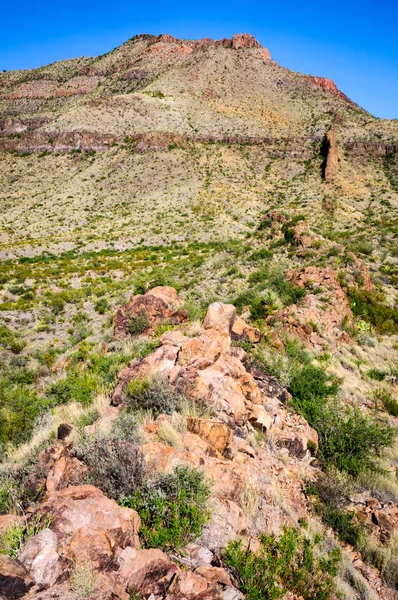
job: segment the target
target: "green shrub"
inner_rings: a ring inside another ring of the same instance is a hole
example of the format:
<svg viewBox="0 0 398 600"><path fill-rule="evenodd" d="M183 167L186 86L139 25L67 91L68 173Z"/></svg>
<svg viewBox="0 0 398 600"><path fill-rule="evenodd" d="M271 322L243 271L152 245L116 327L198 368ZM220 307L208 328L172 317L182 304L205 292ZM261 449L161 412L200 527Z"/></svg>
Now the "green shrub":
<svg viewBox="0 0 398 600"><path fill-rule="evenodd" d="M44 529L48 528L51 523L51 518L48 514L42 521L42 516L39 512L26 523L15 523L9 526L0 533L0 554L4 554L15 557L20 553L24 545L28 539L36 535Z"/></svg>
<svg viewBox="0 0 398 600"><path fill-rule="evenodd" d="M127 330L130 335L138 335L142 333L149 328L150 324L146 311L142 310L134 316L129 316L127 324Z"/></svg>
<svg viewBox="0 0 398 600"><path fill-rule="evenodd" d="M325 558L321 558L318 553L314 551L319 542L318 538L312 542L299 533L295 527L286 527L278 541L275 536L265 535L260 536L261 545L260 550L256 553L244 548L240 540L235 540L229 543L224 554L224 562L232 571L239 583L240 587L247 600L276 600L285 596L288 591L298 596L302 596L304 600L329 600L333 589L333 578L337 575L341 554L338 547L333 548Z"/></svg>
<svg viewBox="0 0 398 600"><path fill-rule="evenodd" d="M60 297L56 297L52 299L50 303L50 307L54 315L59 315L65 308L66 302Z"/></svg>
<svg viewBox="0 0 398 600"><path fill-rule="evenodd" d="M381 422L371 419L361 412L360 408L342 407L333 401L322 409L311 423L318 432L320 457L326 464L335 465L339 470L347 472L354 476L365 470L377 471L378 467L374 459L379 456L382 449L393 445L395 433L393 428Z"/></svg>
<svg viewBox="0 0 398 600"><path fill-rule="evenodd" d="M318 512L321 516L323 521L335 531L337 532L339 539L357 548L366 532L365 526L358 521L354 511L347 511L340 509L333 508L326 504L318 506Z"/></svg>
<svg viewBox="0 0 398 600"><path fill-rule="evenodd" d="M95 304L95 310L100 314L105 314L106 310L108 309L109 305L108 301L104 298L100 298Z"/></svg>
<svg viewBox="0 0 398 600"><path fill-rule="evenodd" d="M87 406L92 400L96 392L98 392L101 381L97 374L86 371L79 372L77 371L70 371L65 378L58 381L50 386L47 395L53 405L59 405L66 404L70 402L77 402Z"/></svg>
<svg viewBox="0 0 398 600"><path fill-rule="evenodd" d="M273 255L272 251L266 248L262 248L258 250L253 252L252 253L249 258L250 261L256 262L263 259L271 259Z"/></svg>
<svg viewBox="0 0 398 600"><path fill-rule="evenodd" d="M47 410L49 406L48 400L39 396L35 390L24 384L20 385L11 384L3 386L0 382L0 455L5 448L7 444L18 445L28 440L34 430L35 424L39 416Z"/></svg>
<svg viewBox="0 0 398 600"><path fill-rule="evenodd" d="M398 401L389 394L384 394L384 395L382 399L385 410L391 415L395 417L398 417Z"/></svg>
<svg viewBox="0 0 398 600"><path fill-rule="evenodd" d="M294 373L291 379L289 390L293 394L292 406L308 420L309 424L317 430L319 438L319 456L326 464L333 465L341 471L345 471L353 475L358 475L361 471L378 469L373 459L378 456L384 447L389 447L393 444L394 432L392 428L380 422L370 419L357 408L342 407L335 401L329 400L337 394L339 387L339 381L327 374L323 368L312 365L306 365Z"/></svg>
<svg viewBox="0 0 398 600"><path fill-rule="evenodd" d="M371 368L373 369L368 370L366 374L368 377L374 380L379 381L383 381L386 377L388 373L379 370L375 368Z"/></svg>
<svg viewBox="0 0 398 600"><path fill-rule="evenodd" d="M308 488L310 492L315 492L323 502L328 504L331 508L336 509L342 508L348 504L350 500L350 496L354 491L355 487L353 478L349 474L339 471L335 466L331 465L324 472L320 472Z"/></svg>
<svg viewBox="0 0 398 600"><path fill-rule="evenodd" d="M200 536L203 527L209 518L208 501L210 494L210 489L202 472L185 465L181 465L174 468L172 474L160 474L153 480L148 482L125 504L138 512L141 518L142 524L140 531L140 538L145 547L150 548L154 547L166 550L176 550Z"/></svg>
<svg viewBox="0 0 398 600"><path fill-rule="evenodd" d="M295 409L303 414L308 421L312 424L319 418L319 414L323 406L325 406L327 401L330 396L335 396L339 389L339 383L337 379L327 374L324 368L308 364L295 372L290 383L289 390L293 396L293 405Z"/></svg>
<svg viewBox="0 0 398 600"><path fill-rule="evenodd" d="M159 376L155 376L150 380L146 379L142 380L132 380L128 385L126 391L126 404L129 409L133 411L137 411L141 410L151 412L155 418L161 414L171 414L179 408L183 400L182 396L171 389L167 380Z"/></svg>

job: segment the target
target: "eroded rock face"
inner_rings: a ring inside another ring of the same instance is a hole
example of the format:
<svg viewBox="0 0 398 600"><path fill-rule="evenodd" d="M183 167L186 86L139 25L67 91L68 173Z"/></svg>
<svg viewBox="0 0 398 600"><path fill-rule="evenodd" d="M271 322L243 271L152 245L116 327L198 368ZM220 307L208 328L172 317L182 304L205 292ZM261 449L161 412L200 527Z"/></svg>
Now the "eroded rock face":
<svg viewBox="0 0 398 600"><path fill-rule="evenodd" d="M324 142L324 152L325 156L324 173L324 178L326 182L332 181L335 177L337 171L338 163L338 150L337 148L335 132L332 127L326 134Z"/></svg>
<svg viewBox="0 0 398 600"><path fill-rule="evenodd" d="M327 92L352 104L352 101L342 92L338 89L334 81L328 78L321 77L309 75L305 75L305 78L317 86L321 88Z"/></svg>

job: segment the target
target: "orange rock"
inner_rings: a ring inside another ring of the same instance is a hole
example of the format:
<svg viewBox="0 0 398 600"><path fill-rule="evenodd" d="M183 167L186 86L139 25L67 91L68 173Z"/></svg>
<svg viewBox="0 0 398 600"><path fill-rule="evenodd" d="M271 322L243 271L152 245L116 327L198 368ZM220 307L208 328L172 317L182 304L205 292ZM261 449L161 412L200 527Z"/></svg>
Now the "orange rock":
<svg viewBox="0 0 398 600"><path fill-rule="evenodd" d="M231 338L239 340L246 340L250 341L254 343L258 343L261 339L261 333L259 329L254 327L249 326L240 316L236 316L232 326L231 333Z"/></svg>
<svg viewBox="0 0 398 600"><path fill-rule="evenodd" d="M63 553L73 560L80 562L90 562L96 569L108 563L117 547L123 548L127 546L139 547L138 533L140 525L140 519L137 513L132 509L119 507L115 501L107 498L100 490L90 485L80 485L53 492L41 505L39 510L43 515L52 514L51 528L56 534Z"/></svg>
<svg viewBox="0 0 398 600"><path fill-rule="evenodd" d="M197 435L206 441L209 445L212 448L221 454L223 454L227 446L231 443L233 435L231 430L225 423L210 419L203 419L192 417L188 417L187 427L189 431Z"/></svg>

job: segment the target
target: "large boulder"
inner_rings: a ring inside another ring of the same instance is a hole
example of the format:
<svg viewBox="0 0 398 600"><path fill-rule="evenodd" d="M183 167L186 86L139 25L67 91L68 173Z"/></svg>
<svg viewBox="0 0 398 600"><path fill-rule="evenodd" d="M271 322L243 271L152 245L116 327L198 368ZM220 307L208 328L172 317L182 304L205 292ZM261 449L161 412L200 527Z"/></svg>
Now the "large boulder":
<svg viewBox="0 0 398 600"><path fill-rule="evenodd" d="M245 341L249 341L255 343L260 342L261 338L261 333L259 329L254 327L249 326L240 316L236 316L231 329L231 335L232 339Z"/></svg>
<svg viewBox="0 0 398 600"><path fill-rule="evenodd" d="M93 568L101 568L112 561L117 548L124 548L128 546L139 547L138 533L140 525L140 518L134 510L127 508L122 508L113 500L109 499L98 489L90 485L80 485L53 492L51 496L40 506L40 512L44 515L48 514L52 516L51 529L56 533L58 542L58 551L73 561L92 563Z"/></svg>
<svg viewBox="0 0 398 600"><path fill-rule="evenodd" d="M141 294L131 297L127 304L116 312L114 326L114 332L117 337L126 337L131 331L131 322L141 318L141 329L139 333L152 328L162 322L174 323L175 324L183 322L187 320L187 312L180 309L183 303L173 288L165 286L161 286L152 289L142 296Z"/></svg>

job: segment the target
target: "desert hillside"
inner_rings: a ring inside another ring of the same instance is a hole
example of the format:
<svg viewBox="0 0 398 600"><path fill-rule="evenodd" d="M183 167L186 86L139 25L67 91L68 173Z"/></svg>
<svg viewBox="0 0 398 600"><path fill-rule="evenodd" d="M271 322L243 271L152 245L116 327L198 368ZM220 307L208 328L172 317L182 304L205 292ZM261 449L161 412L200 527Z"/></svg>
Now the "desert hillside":
<svg viewBox="0 0 398 600"><path fill-rule="evenodd" d="M398 120L375 119L320 74L300 74L284 68L249 34L235 34L232 39L195 41L143 34L102 56L74 58L32 70L0 72L0 600L30 599L161 600L398 600Z"/></svg>

